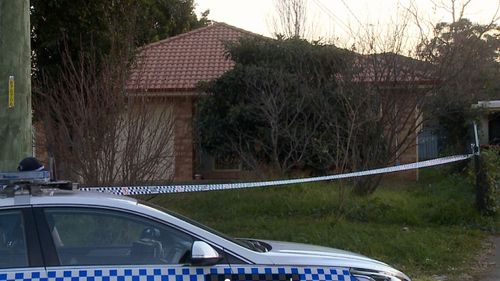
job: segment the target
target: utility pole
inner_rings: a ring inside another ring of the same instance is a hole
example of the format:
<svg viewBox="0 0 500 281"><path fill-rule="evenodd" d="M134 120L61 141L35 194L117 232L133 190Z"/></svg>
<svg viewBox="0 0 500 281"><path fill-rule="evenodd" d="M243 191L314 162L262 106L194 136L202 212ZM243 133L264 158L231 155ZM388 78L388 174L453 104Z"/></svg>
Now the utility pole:
<svg viewBox="0 0 500 281"><path fill-rule="evenodd" d="M29 0L0 0L0 171L15 170L20 160L28 156L32 156L32 124L31 101L31 70L30 27L29 12L30 8Z"/></svg>

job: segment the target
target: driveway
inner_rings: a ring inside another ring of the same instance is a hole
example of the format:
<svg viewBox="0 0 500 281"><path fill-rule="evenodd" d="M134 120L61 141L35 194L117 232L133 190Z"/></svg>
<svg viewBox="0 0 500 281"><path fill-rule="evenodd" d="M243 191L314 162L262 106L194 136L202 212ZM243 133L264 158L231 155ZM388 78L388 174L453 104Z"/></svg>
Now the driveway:
<svg viewBox="0 0 500 281"><path fill-rule="evenodd" d="M487 259L488 267L484 275L483 275L476 280L479 281L500 281L500 235L497 235L491 239L494 246L491 253L488 257Z"/></svg>

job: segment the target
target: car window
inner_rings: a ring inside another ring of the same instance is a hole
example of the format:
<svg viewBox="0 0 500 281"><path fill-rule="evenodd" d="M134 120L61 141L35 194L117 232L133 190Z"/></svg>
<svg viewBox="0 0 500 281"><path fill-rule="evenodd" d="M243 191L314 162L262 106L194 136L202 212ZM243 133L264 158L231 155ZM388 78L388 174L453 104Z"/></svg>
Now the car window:
<svg viewBox="0 0 500 281"><path fill-rule="evenodd" d="M236 244L256 252L266 252L272 249L270 245L264 246L261 245L256 247L255 243L251 243L243 239L239 239L231 237L225 234L213 229L198 222L188 217L186 217L157 205L144 201L139 202L144 205L158 210L172 216L189 223L197 227L223 238Z"/></svg>
<svg viewBox="0 0 500 281"><path fill-rule="evenodd" d="M189 263L191 246L194 240L191 236L173 228L150 219L124 212L108 210L85 208L47 208L44 212L49 225L58 257L61 265L89 265L150 264L180 264Z"/></svg>
<svg viewBox="0 0 500 281"><path fill-rule="evenodd" d="M0 213L0 268L24 267L28 266L28 258L26 246L26 242L23 224L22 214L20 210L2 210Z"/></svg>

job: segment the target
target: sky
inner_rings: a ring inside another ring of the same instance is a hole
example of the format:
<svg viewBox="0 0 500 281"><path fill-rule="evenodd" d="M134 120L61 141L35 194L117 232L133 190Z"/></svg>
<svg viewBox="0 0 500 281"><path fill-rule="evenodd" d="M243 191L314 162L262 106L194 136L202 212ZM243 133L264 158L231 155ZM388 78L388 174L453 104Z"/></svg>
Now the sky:
<svg viewBox="0 0 500 281"><path fill-rule="evenodd" d="M445 21L451 21L450 5L441 5L451 3L452 0L310 0L305 0L307 4L309 22L307 26L311 39L321 39L325 41L338 43L351 44L354 37L361 33L375 30L382 33L390 33L397 25L402 23L404 18L416 18L406 14L411 2L413 2L421 22L426 23ZM195 0L197 14L208 9L210 10L209 19L227 23L263 35L272 36L274 32L273 21L275 17L274 6L274 0ZM500 2L500 0L472 0L467 7L464 16L475 22L486 23L491 21ZM417 39L419 32L413 20L405 34L410 38ZM459 4L466 0L454 0Z"/></svg>

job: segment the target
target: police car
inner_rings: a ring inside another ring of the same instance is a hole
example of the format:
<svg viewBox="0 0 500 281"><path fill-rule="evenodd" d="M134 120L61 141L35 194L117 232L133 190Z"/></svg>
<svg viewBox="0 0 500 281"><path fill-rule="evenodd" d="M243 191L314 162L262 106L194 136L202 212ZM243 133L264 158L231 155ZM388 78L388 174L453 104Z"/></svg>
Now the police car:
<svg viewBox="0 0 500 281"><path fill-rule="evenodd" d="M0 187L0 281L243 281L326 281L334 280L357 281L410 281L406 275L386 264L355 253L324 247L292 243L251 239L234 239L184 217L168 211L131 198L100 193L69 190L34 184L16 184Z"/></svg>

